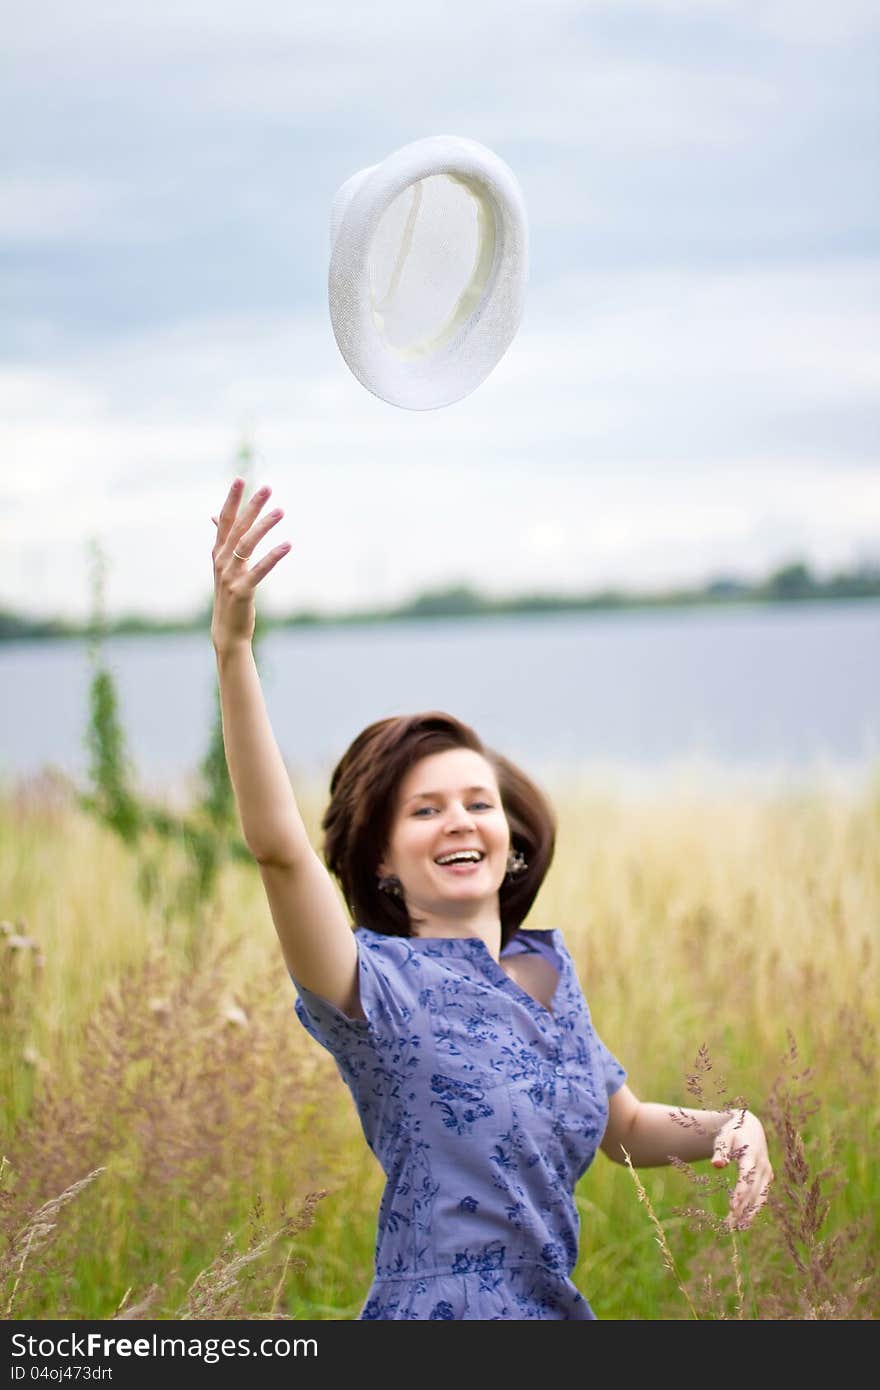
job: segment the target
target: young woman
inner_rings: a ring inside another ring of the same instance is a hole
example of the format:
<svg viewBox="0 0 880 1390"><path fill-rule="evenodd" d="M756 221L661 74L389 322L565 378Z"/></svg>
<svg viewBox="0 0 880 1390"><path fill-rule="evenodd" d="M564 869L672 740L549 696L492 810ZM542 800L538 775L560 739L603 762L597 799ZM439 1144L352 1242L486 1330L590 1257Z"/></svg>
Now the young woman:
<svg viewBox="0 0 880 1390"><path fill-rule="evenodd" d="M309 842L268 720L251 648L256 587L291 547L283 543L252 564L255 549L283 514L279 509L260 516L271 491L264 486L243 508L243 481L235 480L215 523L213 641L217 658L226 753L245 838L259 865L284 957L297 990L296 1013L309 1032L332 1053L353 1095L367 1140L388 1178L379 1214L374 1283L360 1316L365 1319L590 1319L595 1315L569 1277L577 1259L578 1221L573 1189L600 1147L611 1160L643 1166L702 1159L739 1165L728 1222L745 1227L763 1203L772 1175L763 1128L752 1112L708 1112L640 1101L625 1083L625 1071L596 1034L562 933L521 927L553 856L554 818L545 798L526 776L453 717L437 713L382 720L360 733L334 771L324 827L326 868ZM339 902L328 868L341 884L355 930Z"/></svg>

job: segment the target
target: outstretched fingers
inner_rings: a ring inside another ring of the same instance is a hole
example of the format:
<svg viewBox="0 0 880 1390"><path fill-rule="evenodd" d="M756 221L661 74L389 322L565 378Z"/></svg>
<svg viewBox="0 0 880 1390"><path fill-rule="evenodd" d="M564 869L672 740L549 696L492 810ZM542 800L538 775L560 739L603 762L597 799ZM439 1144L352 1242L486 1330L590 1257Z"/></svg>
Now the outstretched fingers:
<svg viewBox="0 0 880 1390"><path fill-rule="evenodd" d="M253 565L248 563L260 542L284 516L283 509L277 508L260 518L260 513L271 492L271 487L261 486L239 514L239 509L243 495L244 479L236 478L233 482L219 515L212 516L217 532L214 556L216 570L231 568L230 577L234 574L237 587L244 583L247 588L253 589L292 547L289 542L279 544Z"/></svg>
<svg viewBox="0 0 880 1390"><path fill-rule="evenodd" d="M219 516L215 556L224 559L236 549L242 554L247 553L241 547L240 543L255 522L271 493L270 486L262 486L257 490L243 509L239 510L243 496L244 480L236 477L230 489Z"/></svg>
<svg viewBox="0 0 880 1390"><path fill-rule="evenodd" d="M290 542L284 542L275 547L251 567L247 574L254 587L260 582L289 551L292 547Z"/></svg>
<svg viewBox="0 0 880 1390"><path fill-rule="evenodd" d="M263 507L271 494L271 488L264 485L259 488L236 517L226 533L225 544L229 554L234 549L243 555L250 555L250 550L242 543L256 521Z"/></svg>
<svg viewBox="0 0 880 1390"><path fill-rule="evenodd" d="M244 480L238 476L232 483L219 515L215 520L217 525L217 543L220 547L224 544L235 521L243 492L244 486Z"/></svg>
<svg viewBox="0 0 880 1390"><path fill-rule="evenodd" d="M239 535L235 543L234 551L239 559L249 560L259 543L264 537L282 518L284 514L282 509L278 508L267 514L254 523L248 530Z"/></svg>

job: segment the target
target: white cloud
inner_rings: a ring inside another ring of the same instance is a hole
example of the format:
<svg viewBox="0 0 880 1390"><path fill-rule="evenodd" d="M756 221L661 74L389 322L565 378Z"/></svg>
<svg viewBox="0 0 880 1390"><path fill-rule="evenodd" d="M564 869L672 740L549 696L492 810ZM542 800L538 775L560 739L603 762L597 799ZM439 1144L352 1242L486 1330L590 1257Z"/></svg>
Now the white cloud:
<svg viewBox="0 0 880 1390"><path fill-rule="evenodd" d="M761 26L767 32L796 43L842 43L877 33L880 28L880 14L874 0L841 0L841 3L829 4L822 0L766 0L760 5L758 16Z"/></svg>
<svg viewBox="0 0 880 1390"><path fill-rule="evenodd" d="M17 142L0 194L0 234L11 246L6 347L0 372L0 539L6 559L0 603L82 613L87 602L82 543L97 531L111 550L111 605L185 611L206 596L210 521L244 435L257 441L256 473L275 483L297 549L273 577L270 602L284 607L392 600L428 583L466 579L495 590L702 577L714 567L761 569L798 549L829 565L870 547L878 518L876 428L878 264L867 257L874 210L865 189L868 42L878 19L865 3L768 0L749 8L730 0L549 0L511 12L500 0L363 7L229 0L107 6L21 7L3 35ZM338 358L324 305L329 199L342 178L408 140L437 129L460 130L504 152L524 184L533 234L531 286L521 333L483 388L453 408L424 415L391 409L362 390Z"/></svg>
<svg viewBox="0 0 880 1390"><path fill-rule="evenodd" d="M82 558L84 538L97 532L111 551L113 608L186 612L205 598L209 583L210 520L236 467L235 447L250 428L258 445L254 479L272 482L295 553L266 588L273 607L348 605L401 598L424 585L469 580L493 591L697 579L716 569L762 570L797 550L827 565L848 562L880 532L880 473L875 460L805 444L817 412L867 409L879 374L872 325L862 308L876 284L877 268L803 266L782 272L578 278L537 297L509 353L482 388L453 408L425 413L396 410L368 394L344 368L324 320L212 320L137 338L121 352L96 352L65 372L13 371L0 375L0 450L13 467L4 473L0 543L10 562L2 600L21 607L83 612L88 598ZM791 446L792 430L770 429L774 412L808 411L804 439Z"/></svg>
<svg viewBox="0 0 880 1390"><path fill-rule="evenodd" d="M0 238L28 240L31 244L64 243L81 236L86 232L97 233L119 200L119 188L110 183L84 179L81 175L33 175L27 176L9 176L0 178Z"/></svg>

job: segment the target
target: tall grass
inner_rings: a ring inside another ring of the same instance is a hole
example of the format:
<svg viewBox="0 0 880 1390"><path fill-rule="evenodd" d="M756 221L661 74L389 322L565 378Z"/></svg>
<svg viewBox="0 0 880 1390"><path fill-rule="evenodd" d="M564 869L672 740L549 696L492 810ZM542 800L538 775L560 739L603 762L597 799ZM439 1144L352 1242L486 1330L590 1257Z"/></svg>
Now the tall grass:
<svg viewBox="0 0 880 1390"><path fill-rule="evenodd" d="M258 877L246 864L224 863L215 900L197 921L139 893L132 853L118 837L84 813L63 779L44 778L8 791L0 802L0 1307L11 1318L355 1317L369 1285L382 1176L360 1133L352 1104L332 1062L301 1029ZM876 1049L880 904L880 787L847 796L825 791L760 798L679 795L635 804L584 788L560 790L558 856L528 925L564 929L601 1036L627 1067L630 1087L642 1098L712 1108L735 1093L765 1120L776 1178L770 1204L749 1231L727 1232L722 1221L736 1171L674 1165L632 1173L600 1155L577 1189L583 1236L575 1278L600 1318L866 1318L877 1312L876 1250L880 1188L874 1156L878 1100ZM170 842L157 851L159 875L175 878L183 851ZM304 808L315 831L321 802L316 796Z"/></svg>

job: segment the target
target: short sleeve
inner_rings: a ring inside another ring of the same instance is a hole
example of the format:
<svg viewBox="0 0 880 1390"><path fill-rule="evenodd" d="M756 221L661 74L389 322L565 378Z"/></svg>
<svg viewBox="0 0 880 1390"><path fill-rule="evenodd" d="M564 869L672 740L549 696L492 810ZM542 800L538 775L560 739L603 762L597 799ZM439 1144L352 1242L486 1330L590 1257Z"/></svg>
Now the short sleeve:
<svg viewBox="0 0 880 1390"><path fill-rule="evenodd" d="M418 985L407 965L407 942L360 928L355 931L358 954L360 1002L367 1019L353 1019L293 978L298 995L294 1010L306 1030L334 1057L340 1074L352 1094L367 1141L383 1163L387 1157L386 1149L399 1129L403 1089L397 1080L407 1072L406 1055L416 1038L412 1039L412 990Z"/></svg>
<svg viewBox="0 0 880 1390"><path fill-rule="evenodd" d="M298 995L295 1005L295 1013L309 1034L337 1058L369 1041L370 1029L368 1021L349 1018L337 1007L304 986L291 976Z"/></svg>
<svg viewBox="0 0 880 1390"><path fill-rule="evenodd" d="M607 1094L609 1098L624 1084L627 1076L626 1071L617 1059L597 1035L595 1036L599 1058L603 1073Z"/></svg>
<svg viewBox="0 0 880 1390"><path fill-rule="evenodd" d="M296 1015L308 1032L342 1064L351 1057L373 1048L381 1038L386 1037L399 1026L406 1011L398 990L393 985L378 945L369 940L370 933L356 930L355 939L357 943L360 1002L367 1019L351 1019L337 1007L300 983L291 974L298 996L295 1006Z"/></svg>
<svg viewBox="0 0 880 1390"><path fill-rule="evenodd" d="M559 928L551 932L520 933L528 936L529 940L541 947L542 953L548 958L552 957L554 948L558 960L567 963L573 992L572 998L576 999L578 1018L583 1017L587 1025L594 1049L594 1066L596 1070L596 1081L601 1075L609 1099L624 1083L628 1073L601 1039L595 1029L574 961Z"/></svg>

